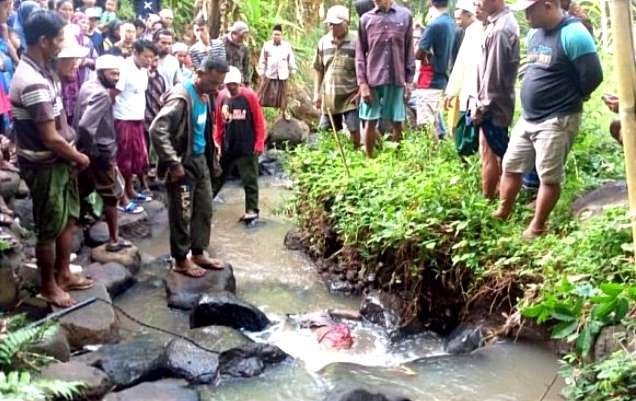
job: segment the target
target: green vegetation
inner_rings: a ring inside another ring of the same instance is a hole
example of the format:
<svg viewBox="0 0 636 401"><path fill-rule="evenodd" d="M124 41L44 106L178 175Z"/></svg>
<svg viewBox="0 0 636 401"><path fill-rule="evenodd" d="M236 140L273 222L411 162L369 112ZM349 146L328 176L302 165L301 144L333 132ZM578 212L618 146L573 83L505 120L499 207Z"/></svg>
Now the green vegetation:
<svg viewBox="0 0 636 401"><path fill-rule="evenodd" d="M58 328L53 324L44 325L33 328L24 327L26 322L23 316L19 315L5 320L0 319L0 399L8 401L42 401L62 398L70 400L79 393L82 383L76 382L67 382L56 380L45 380L34 377L42 368L56 359L31 350L34 345L52 336Z"/></svg>
<svg viewBox="0 0 636 401"><path fill-rule="evenodd" d="M510 221L500 222L490 217L497 204L485 200L480 193L479 163L475 156L462 163L449 142L437 144L424 132L410 132L399 147L387 141L375 160L366 161L362 153L347 146L345 150L351 174L346 179L343 164L331 135L324 133L316 146L299 148L290 156L289 167L295 182L295 196L292 205L300 226L309 236L309 246L311 254L357 270L363 277L375 277L375 286L398 293L411 302L406 312L427 319L437 318L436 313L446 313L449 305L455 305L454 313L485 313L514 315L516 311L551 328L553 337L572 344L573 354L568 358L570 373L576 372L577 380L569 380L568 396L574 400L627 399L611 397L617 389L608 384L623 380L624 391L634 400L636 383L632 353L620 352L606 361L587 365L596 336L604 326L619 323L633 326L636 301L636 276L631 231L627 210L612 208L602 215L580 220L571 215L570 205L579 194L606 181L624 176L622 153L606 131L610 116L596 97L587 104L583 126L567 165L567 178L561 199L551 218L551 233L529 244L519 237L532 215L529 193L523 194ZM616 361L630 359L632 365Z"/></svg>

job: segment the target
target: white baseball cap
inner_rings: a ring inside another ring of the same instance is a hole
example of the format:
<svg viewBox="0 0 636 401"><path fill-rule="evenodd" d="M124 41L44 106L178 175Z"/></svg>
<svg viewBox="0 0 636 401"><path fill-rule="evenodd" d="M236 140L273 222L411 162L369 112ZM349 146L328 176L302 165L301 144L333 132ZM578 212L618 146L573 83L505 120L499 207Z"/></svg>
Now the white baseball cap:
<svg viewBox="0 0 636 401"><path fill-rule="evenodd" d="M324 23L329 24L336 24L334 25L340 24L344 22L349 22L349 11L347 7L340 5L335 5L328 9L326 18Z"/></svg>
<svg viewBox="0 0 636 401"><path fill-rule="evenodd" d="M106 55L101 56L96 59L95 69L97 70L120 69L123 62L123 58L113 55L106 54Z"/></svg>
<svg viewBox="0 0 636 401"><path fill-rule="evenodd" d="M242 33L247 33L249 32L249 28L247 24L245 22L241 21L236 21L230 28L230 32L244 34Z"/></svg>
<svg viewBox="0 0 636 401"><path fill-rule="evenodd" d="M188 52L188 47L185 43L181 42L177 42L172 45L172 53L183 52Z"/></svg>
<svg viewBox="0 0 636 401"><path fill-rule="evenodd" d="M227 84L241 84L242 80L242 76L240 71L237 67L233 66L230 66L228 71L225 76L224 83Z"/></svg>
<svg viewBox="0 0 636 401"><path fill-rule="evenodd" d="M57 57L58 59L63 58L82 58L87 57L89 52L89 48L80 45L74 35L70 31L68 32L64 31L64 39L62 43L62 47Z"/></svg>
<svg viewBox="0 0 636 401"><path fill-rule="evenodd" d="M475 14L476 10L475 9L474 1L472 0L458 0L458 1L455 6L455 9L463 10L468 12L472 14Z"/></svg>
<svg viewBox="0 0 636 401"><path fill-rule="evenodd" d="M172 10L170 9L163 9L159 12L159 16L162 18L174 18L174 14Z"/></svg>
<svg viewBox="0 0 636 401"><path fill-rule="evenodd" d="M510 6L511 9L515 11L522 11L527 9L536 4L539 0L520 0Z"/></svg>

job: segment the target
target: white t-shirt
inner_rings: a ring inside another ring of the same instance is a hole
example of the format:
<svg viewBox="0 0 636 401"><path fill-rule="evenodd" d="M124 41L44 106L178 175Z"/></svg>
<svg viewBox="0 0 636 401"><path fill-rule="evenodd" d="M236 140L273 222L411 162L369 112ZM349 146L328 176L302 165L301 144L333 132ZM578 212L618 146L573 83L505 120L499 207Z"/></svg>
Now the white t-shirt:
<svg viewBox="0 0 636 401"><path fill-rule="evenodd" d="M165 58L160 58L157 71L164 79L166 86L166 90L168 91L174 87L174 85L182 81L180 66L178 59L174 56L169 54L163 57Z"/></svg>
<svg viewBox="0 0 636 401"><path fill-rule="evenodd" d="M148 84L148 73L146 68L138 68L134 61L134 55L125 60L120 71L120 78L115 88L121 92L116 98L113 110L115 119L129 121L143 121L145 116L146 100L145 94Z"/></svg>

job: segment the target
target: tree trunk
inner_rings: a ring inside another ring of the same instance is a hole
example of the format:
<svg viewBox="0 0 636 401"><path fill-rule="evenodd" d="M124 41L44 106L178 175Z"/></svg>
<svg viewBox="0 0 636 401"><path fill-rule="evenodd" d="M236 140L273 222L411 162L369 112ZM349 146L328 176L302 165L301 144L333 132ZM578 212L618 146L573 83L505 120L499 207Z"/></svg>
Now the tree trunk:
<svg viewBox="0 0 636 401"><path fill-rule="evenodd" d="M208 23L210 35L213 39L219 37L221 31L222 15L221 4L222 0L209 0Z"/></svg>

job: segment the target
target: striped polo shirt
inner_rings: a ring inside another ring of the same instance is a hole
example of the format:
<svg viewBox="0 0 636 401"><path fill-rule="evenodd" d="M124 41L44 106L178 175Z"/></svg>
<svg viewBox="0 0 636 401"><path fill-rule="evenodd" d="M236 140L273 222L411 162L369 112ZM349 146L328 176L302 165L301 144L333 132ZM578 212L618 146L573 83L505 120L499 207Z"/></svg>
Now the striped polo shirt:
<svg viewBox="0 0 636 401"><path fill-rule="evenodd" d="M336 44L331 32L321 38L318 44L314 61L314 69L324 74L322 90L322 107L325 114L329 109L334 115L357 109L357 106L353 99L358 91L358 87L356 75L355 58L357 35L350 31L345 37L340 44Z"/></svg>
<svg viewBox="0 0 636 401"><path fill-rule="evenodd" d="M68 124L64 110L61 94L61 84L56 74L48 67L41 67L25 53L16 70L10 86L10 97L17 140L17 151L19 164L29 166L55 163L62 160L43 144L37 124L49 121L54 121L58 133L71 144L75 138L75 132Z"/></svg>

